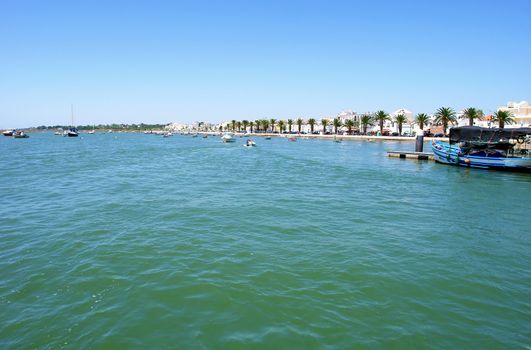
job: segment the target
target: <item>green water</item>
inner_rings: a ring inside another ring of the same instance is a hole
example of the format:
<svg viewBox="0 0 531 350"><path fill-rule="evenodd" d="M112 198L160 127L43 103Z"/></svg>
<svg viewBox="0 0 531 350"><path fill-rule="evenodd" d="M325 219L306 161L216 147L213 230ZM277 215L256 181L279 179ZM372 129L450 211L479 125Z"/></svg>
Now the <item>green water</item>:
<svg viewBox="0 0 531 350"><path fill-rule="evenodd" d="M531 175L484 171L385 157L388 149L413 149L413 143L359 141L338 143L315 140L257 139L258 148L242 148L244 138L233 144L222 144L218 138L163 137L151 135L117 134L85 135L77 139L34 133L29 139L0 138L0 338L0 349L508 349L528 349L531 345L531 243L530 239Z"/></svg>

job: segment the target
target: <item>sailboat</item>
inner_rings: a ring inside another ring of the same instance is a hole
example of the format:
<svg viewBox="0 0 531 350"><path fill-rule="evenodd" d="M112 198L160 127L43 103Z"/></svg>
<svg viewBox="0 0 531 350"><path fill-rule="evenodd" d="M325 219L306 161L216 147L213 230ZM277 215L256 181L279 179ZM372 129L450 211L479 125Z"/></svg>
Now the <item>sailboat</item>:
<svg viewBox="0 0 531 350"><path fill-rule="evenodd" d="M66 135L66 136L71 137L78 137L79 133L78 129L74 126L73 106L74 105L71 105L71 127L68 131Z"/></svg>

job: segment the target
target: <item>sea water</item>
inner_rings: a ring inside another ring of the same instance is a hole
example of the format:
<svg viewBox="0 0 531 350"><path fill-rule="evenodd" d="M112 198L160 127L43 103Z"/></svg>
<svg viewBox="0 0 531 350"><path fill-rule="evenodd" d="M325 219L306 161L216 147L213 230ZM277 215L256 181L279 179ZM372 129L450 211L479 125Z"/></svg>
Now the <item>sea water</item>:
<svg viewBox="0 0 531 350"><path fill-rule="evenodd" d="M350 349L357 348L508 349L531 347L531 175L468 169L421 161L387 158L386 150L414 150L412 142L389 142L302 140L291 142L284 138L256 138L257 148L242 147L245 139L226 145L217 137L160 136L139 134L95 134L71 138L35 133L28 139L0 138L0 349Z"/></svg>

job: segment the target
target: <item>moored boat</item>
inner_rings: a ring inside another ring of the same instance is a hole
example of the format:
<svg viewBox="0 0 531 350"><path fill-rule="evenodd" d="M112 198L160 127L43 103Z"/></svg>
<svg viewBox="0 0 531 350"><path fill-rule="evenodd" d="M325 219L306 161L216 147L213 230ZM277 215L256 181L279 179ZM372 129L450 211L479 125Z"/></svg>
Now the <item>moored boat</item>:
<svg viewBox="0 0 531 350"><path fill-rule="evenodd" d="M432 143L432 150L436 161L440 163L454 165L477 168L507 170L514 170L527 172L531 172L531 159L530 155L531 132L531 128L497 129L485 128L470 126L451 128L450 133L449 144L435 139Z"/></svg>
<svg viewBox="0 0 531 350"><path fill-rule="evenodd" d="M232 143L236 141L232 134L230 133L225 133L221 138L223 143Z"/></svg>
<svg viewBox="0 0 531 350"><path fill-rule="evenodd" d="M242 146L247 147L256 147L256 143L251 139L247 139L245 144Z"/></svg>
<svg viewBox="0 0 531 350"><path fill-rule="evenodd" d="M67 131L66 136L71 137L77 137L79 136L79 132L77 128L73 127L71 128Z"/></svg>
<svg viewBox="0 0 531 350"><path fill-rule="evenodd" d="M8 137L13 136L13 130L6 130L2 132L3 136L7 136Z"/></svg>
<svg viewBox="0 0 531 350"><path fill-rule="evenodd" d="M23 131L14 131L13 133L13 137L16 138L29 138L29 135L27 134Z"/></svg>

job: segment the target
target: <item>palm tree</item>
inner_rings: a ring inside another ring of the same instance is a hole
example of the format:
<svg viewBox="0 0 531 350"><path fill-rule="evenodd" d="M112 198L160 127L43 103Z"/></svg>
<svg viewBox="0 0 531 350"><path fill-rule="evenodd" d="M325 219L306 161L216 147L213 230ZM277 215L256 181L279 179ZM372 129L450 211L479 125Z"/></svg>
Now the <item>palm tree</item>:
<svg viewBox="0 0 531 350"><path fill-rule="evenodd" d="M498 122L499 124L499 128L502 129L504 128L505 124L512 125L515 121L514 116L511 112L502 110L498 110L493 116L493 121Z"/></svg>
<svg viewBox="0 0 531 350"><path fill-rule="evenodd" d="M463 112L463 117L468 118L469 122L469 126L473 126L474 124L474 119L482 120L483 116L483 114L482 110L471 107L464 109Z"/></svg>
<svg viewBox="0 0 531 350"><path fill-rule="evenodd" d="M250 129L250 133L253 133L253 130L254 122L252 121L249 122Z"/></svg>
<svg viewBox="0 0 531 350"><path fill-rule="evenodd" d="M456 114L454 110L452 108L448 107L440 107L436 112L434 116L435 117L434 122L438 124L442 122L443 128L443 132L445 135L447 131L448 123L449 123L453 124L457 122L456 118Z"/></svg>
<svg viewBox="0 0 531 350"><path fill-rule="evenodd" d="M365 114L361 117L360 121L363 129L363 134L366 134L368 125L372 125L373 120L371 116L367 114Z"/></svg>
<svg viewBox="0 0 531 350"><path fill-rule="evenodd" d="M221 123L219 126L219 132L222 132L223 130L223 126Z"/></svg>
<svg viewBox="0 0 531 350"><path fill-rule="evenodd" d="M261 120L255 120L256 130L257 132L260 131Z"/></svg>
<svg viewBox="0 0 531 350"><path fill-rule="evenodd" d="M291 134L292 129L293 121L292 119L288 119L287 121L289 129L289 133Z"/></svg>
<svg viewBox="0 0 531 350"><path fill-rule="evenodd" d="M303 123L303 119L302 118L298 118L296 121L298 128L298 133L300 134L301 132L301 128Z"/></svg>
<svg viewBox="0 0 531 350"><path fill-rule="evenodd" d="M245 132L247 132L247 126L249 125L249 121L247 120L243 120L242 123L244 131Z"/></svg>
<svg viewBox="0 0 531 350"><path fill-rule="evenodd" d="M275 127L276 119L272 118L271 117L270 121L272 132L273 134L275 130Z"/></svg>
<svg viewBox="0 0 531 350"><path fill-rule="evenodd" d="M308 121L309 126L310 124L311 134L313 134L314 130L314 125L316 124L316 120L313 118L309 118Z"/></svg>
<svg viewBox="0 0 531 350"><path fill-rule="evenodd" d="M341 127L342 124L340 118L334 118L333 123L333 125L335 130L335 134L338 134L338 128Z"/></svg>
<svg viewBox="0 0 531 350"><path fill-rule="evenodd" d="M326 134L326 128L328 124L328 120L324 118L322 120L321 118L321 123L323 127L323 134Z"/></svg>
<svg viewBox="0 0 531 350"><path fill-rule="evenodd" d="M267 129L269 128L269 121L267 119L263 119L262 122L262 127L265 133L266 131L267 133Z"/></svg>
<svg viewBox="0 0 531 350"><path fill-rule="evenodd" d="M285 122L283 120L279 120L277 124L279 128L279 133L281 133L282 134L284 130L285 126Z"/></svg>
<svg viewBox="0 0 531 350"><path fill-rule="evenodd" d="M232 131L235 131L236 121L237 120L233 120L231 121L232 127Z"/></svg>
<svg viewBox="0 0 531 350"><path fill-rule="evenodd" d="M353 128L355 124L353 120L352 119L348 119L345 121L345 125L348 129L348 133L349 135L352 134L352 128Z"/></svg>
<svg viewBox="0 0 531 350"><path fill-rule="evenodd" d="M428 115L424 113L420 113L416 115L415 121L419 126L420 129L423 130L425 125L429 122L429 118L430 119Z"/></svg>
<svg viewBox="0 0 531 350"><path fill-rule="evenodd" d="M242 124L239 120L238 122L237 120L236 125L239 133L241 130L241 124Z"/></svg>
<svg viewBox="0 0 531 350"><path fill-rule="evenodd" d="M379 123L380 130L380 134L383 135L383 129L384 123L386 120L390 120L390 119L389 115L382 110L378 111L377 111L373 119Z"/></svg>
<svg viewBox="0 0 531 350"><path fill-rule="evenodd" d="M404 114L400 113L395 117L395 121L398 125L398 129L400 137L402 134L402 129L403 123L407 122L407 118Z"/></svg>

